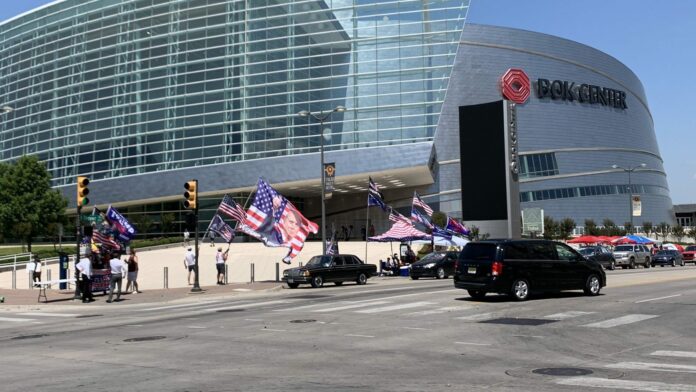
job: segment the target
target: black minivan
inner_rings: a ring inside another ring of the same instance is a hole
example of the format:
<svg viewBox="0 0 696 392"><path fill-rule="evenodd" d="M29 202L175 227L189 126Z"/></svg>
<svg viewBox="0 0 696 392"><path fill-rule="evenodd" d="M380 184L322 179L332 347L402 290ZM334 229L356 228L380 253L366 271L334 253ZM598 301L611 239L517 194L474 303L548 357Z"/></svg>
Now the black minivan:
<svg viewBox="0 0 696 392"><path fill-rule="evenodd" d="M595 261L588 260L566 244L545 240L487 240L468 243L461 252L455 266L454 287L468 290L469 295L474 298L482 298L489 292L509 294L515 299L521 301L526 300L532 291L584 290L587 295L598 295L602 287L606 286L606 276L600 264Z"/></svg>

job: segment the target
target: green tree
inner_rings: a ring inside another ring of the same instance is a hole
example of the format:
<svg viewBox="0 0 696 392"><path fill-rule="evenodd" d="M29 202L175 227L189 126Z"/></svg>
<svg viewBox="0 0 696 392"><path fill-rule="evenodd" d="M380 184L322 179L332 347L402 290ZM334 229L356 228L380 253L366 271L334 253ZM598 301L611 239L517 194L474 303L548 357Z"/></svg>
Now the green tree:
<svg viewBox="0 0 696 392"><path fill-rule="evenodd" d="M64 221L67 201L58 190L51 189L50 176L44 164L35 156L23 156L13 163L0 165L0 198L5 202L0 205L0 226L5 237L18 239L27 245L27 250L31 252L31 246L34 238L46 235L50 224Z"/></svg>
<svg viewBox="0 0 696 392"><path fill-rule="evenodd" d="M174 223L176 219L176 216L172 213L166 213L161 215L161 229L163 234L170 233L174 231Z"/></svg>
<svg viewBox="0 0 696 392"><path fill-rule="evenodd" d="M680 243L682 239L685 235L685 231L684 227L680 225L677 225L672 228L672 235L676 238L676 242Z"/></svg>
<svg viewBox="0 0 696 392"><path fill-rule="evenodd" d="M558 237L559 224L550 216L544 216L544 233L543 237L546 239L553 239Z"/></svg>
<svg viewBox="0 0 696 392"><path fill-rule="evenodd" d="M470 228L470 236L473 242L479 239L479 231L480 231L478 227L474 225L473 224Z"/></svg>
<svg viewBox="0 0 696 392"><path fill-rule="evenodd" d="M593 219L587 219L584 221L585 231L585 235L591 235L595 236L600 234L600 233L599 229Z"/></svg>
<svg viewBox="0 0 696 392"><path fill-rule="evenodd" d="M670 225L667 223L663 221L664 222L660 222L658 226L660 234L663 238L664 241L669 234L669 231ZM659 237L659 236L660 235L656 236Z"/></svg>
<svg viewBox="0 0 696 392"><path fill-rule="evenodd" d="M153 224L152 220L148 215L144 214L135 214L128 218L135 226L139 234L142 234L143 236L149 232Z"/></svg>
<svg viewBox="0 0 696 392"><path fill-rule="evenodd" d="M573 219L569 218L565 218L560 221L559 226L559 235L561 239L566 240L569 238L573 231L576 225L575 221Z"/></svg>
<svg viewBox="0 0 696 392"><path fill-rule="evenodd" d="M447 223L447 215L441 211L437 211L433 213L431 217L432 223L441 228L445 227Z"/></svg>
<svg viewBox="0 0 696 392"><path fill-rule="evenodd" d="M630 222L624 222L624 228L626 232L626 234L632 233L634 232L634 228L632 223Z"/></svg>
<svg viewBox="0 0 696 392"><path fill-rule="evenodd" d="M696 241L696 227L694 227L688 232L688 236Z"/></svg>
<svg viewBox="0 0 696 392"><path fill-rule="evenodd" d="M644 221L642 224L643 230L646 235L646 236L650 238L650 236L654 229L653 223L650 221Z"/></svg>

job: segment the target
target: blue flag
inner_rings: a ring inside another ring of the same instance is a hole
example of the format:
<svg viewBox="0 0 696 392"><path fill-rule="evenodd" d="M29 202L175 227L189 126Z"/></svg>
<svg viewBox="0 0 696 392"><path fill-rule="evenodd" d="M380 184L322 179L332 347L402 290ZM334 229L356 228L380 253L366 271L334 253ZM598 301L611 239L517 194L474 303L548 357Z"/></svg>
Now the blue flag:
<svg viewBox="0 0 696 392"><path fill-rule="evenodd" d="M369 176L368 197L368 206L379 206L382 210L387 211L387 207L384 201L383 194L379 190L377 186Z"/></svg>

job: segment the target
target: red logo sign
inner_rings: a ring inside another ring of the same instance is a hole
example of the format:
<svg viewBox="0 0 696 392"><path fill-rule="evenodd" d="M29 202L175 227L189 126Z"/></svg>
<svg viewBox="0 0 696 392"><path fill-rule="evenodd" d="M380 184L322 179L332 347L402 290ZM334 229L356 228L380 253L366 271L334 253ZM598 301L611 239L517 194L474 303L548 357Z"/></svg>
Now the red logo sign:
<svg viewBox="0 0 696 392"><path fill-rule="evenodd" d="M531 86L529 78L523 70L511 68L505 72L500 81L502 95L507 99L519 104L526 102L530 95L531 90Z"/></svg>

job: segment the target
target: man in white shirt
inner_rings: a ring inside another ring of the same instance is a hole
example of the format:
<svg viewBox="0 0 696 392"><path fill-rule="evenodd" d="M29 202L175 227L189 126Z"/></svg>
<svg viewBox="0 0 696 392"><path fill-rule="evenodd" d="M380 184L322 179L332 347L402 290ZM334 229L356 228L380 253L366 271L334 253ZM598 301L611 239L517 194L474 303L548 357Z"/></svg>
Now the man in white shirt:
<svg viewBox="0 0 696 392"><path fill-rule="evenodd" d="M87 257L82 257L78 263L75 267L80 273L80 289L82 296L82 302L84 303L93 302L94 300L92 294L91 284L92 264L91 260Z"/></svg>
<svg viewBox="0 0 696 392"><path fill-rule="evenodd" d="M219 247L215 257L216 262L217 276L217 285L224 285L225 265L228 255L229 249L223 253L221 247Z"/></svg>
<svg viewBox="0 0 696 392"><path fill-rule="evenodd" d="M188 269L188 285L192 285L191 280L191 275L193 271L194 273L195 267L195 254L192 250L192 247L189 247L185 255L184 262L185 268Z"/></svg>
<svg viewBox="0 0 696 392"><path fill-rule="evenodd" d="M120 300L121 291L122 287L122 279L126 275L128 271L126 263L120 259L118 253L113 253L110 262L111 276L110 283L110 287L109 298L106 302L111 304L115 286L118 285L118 291L116 301Z"/></svg>
<svg viewBox="0 0 696 392"><path fill-rule="evenodd" d="M36 284L32 283L34 282L34 273L36 265L36 263L32 260L26 264L26 268L30 282L31 282L30 286L32 286L36 287Z"/></svg>

